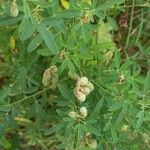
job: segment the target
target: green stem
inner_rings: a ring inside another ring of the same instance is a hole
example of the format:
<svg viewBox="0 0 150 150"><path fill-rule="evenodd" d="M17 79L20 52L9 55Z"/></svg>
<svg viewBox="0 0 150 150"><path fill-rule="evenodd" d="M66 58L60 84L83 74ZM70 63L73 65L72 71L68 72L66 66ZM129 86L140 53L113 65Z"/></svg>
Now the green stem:
<svg viewBox="0 0 150 150"><path fill-rule="evenodd" d="M50 87L46 87L48 88L45 88L39 91L38 92L24 98L20 100L7 105L5 106L12 106L18 104L27 100L31 98L33 98L35 101L35 97L40 95L45 91L50 90Z"/></svg>
<svg viewBox="0 0 150 150"><path fill-rule="evenodd" d="M121 6L119 7L129 8L134 6L135 7L148 7L149 9L150 5L149 3L144 3L146 4L142 4L130 5Z"/></svg>
<svg viewBox="0 0 150 150"><path fill-rule="evenodd" d="M130 35L132 28L133 20L134 8L135 0L133 0L132 3L132 5L131 14L129 27L128 34L126 41L125 48L126 54L127 52L127 50L126 50L129 43Z"/></svg>
<svg viewBox="0 0 150 150"><path fill-rule="evenodd" d="M136 40L135 44L137 44L139 40L142 30L144 22L143 19L143 10L141 13L141 21L139 30Z"/></svg>

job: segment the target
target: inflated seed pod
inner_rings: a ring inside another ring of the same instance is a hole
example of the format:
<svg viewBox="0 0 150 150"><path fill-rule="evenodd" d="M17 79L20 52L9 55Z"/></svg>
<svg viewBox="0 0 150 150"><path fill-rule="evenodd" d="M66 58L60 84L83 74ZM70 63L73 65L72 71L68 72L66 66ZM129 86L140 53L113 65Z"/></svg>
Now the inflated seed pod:
<svg viewBox="0 0 150 150"><path fill-rule="evenodd" d="M48 69L46 69L43 75L43 79L42 82L44 86L49 86L51 82L52 77L51 74L50 70Z"/></svg>
<svg viewBox="0 0 150 150"><path fill-rule="evenodd" d="M84 119L85 117L86 119L88 112L86 107L81 107L80 110L81 115Z"/></svg>
<svg viewBox="0 0 150 150"><path fill-rule="evenodd" d="M70 117L74 119L75 119L79 116L78 115L76 112L72 111L68 113L69 117Z"/></svg>
<svg viewBox="0 0 150 150"><path fill-rule="evenodd" d="M53 77L52 75L52 78L50 82L50 89L54 89L57 88L58 82L58 75L56 73Z"/></svg>
<svg viewBox="0 0 150 150"><path fill-rule="evenodd" d="M16 1L17 0L13 0L12 4L11 5L11 9L10 10L12 18L13 17L17 17L19 13L18 7Z"/></svg>
<svg viewBox="0 0 150 150"><path fill-rule="evenodd" d="M97 147L97 141L94 139L90 140L90 141L88 145L91 149L96 149Z"/></svg>
<svg viewBox="0 0 150 150"><path fill-rule="evenodd" d="M94 85L90 82L89 81L87 85L86 85L90 90L90 92L94 90Z"/></svg>
<svg viewBox="0 0 150 150"><path fill-rule="evenodd" d="M80 91L80 87L76 87L74 90L74 94L76 97L80 102L84 102L86 98L86 95Z"/></svg>
<svg viewBox="0 0 150 150"><path fill-rule="evenodd" d="M86 77L82 77L78 79L76 86L83 86L87 84L88 84L88 78Z"/></svg>
<svg viewBox="0 0 150 150"><path fill-rule="evenodd" d="M50 68L46 69L43 75L43 79L42 82L44 86L50 86L52 90L53 89L57 87L58 78L57 71L58 70L56 66L54 65L53 64Z"/></svg>
<svg viewBox="0 0 150 150"><path fill-rule="evenodd" d="M55 74L58 70L57 66L53 65L49 68L49 69L52 74Z"/></svg>
<svg viewBox="0 0 150 150"><path fill-rule="evenodd" d="M91 91L90 88L89 88L85 86L86 87L82 87L80 88L81 90L80 91L86 95L86 96L90 94Z"/></svg>

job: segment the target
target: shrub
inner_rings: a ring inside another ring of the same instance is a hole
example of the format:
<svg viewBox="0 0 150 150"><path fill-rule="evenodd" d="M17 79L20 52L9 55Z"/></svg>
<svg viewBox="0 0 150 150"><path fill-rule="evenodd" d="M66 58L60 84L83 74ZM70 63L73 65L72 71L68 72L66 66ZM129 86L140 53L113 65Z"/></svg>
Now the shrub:
<svg viewBox="0 0 150 150"><path fill-rule="evenodd" d="M150 5L148 1L102 0L72 0L68 1L64 0L8 0L2 1L0 11L0 65L1 69L0 74L0 84L2 88L0 92L0 145L1 149L39 149L52 150L56 149L75 150L86 150L95 149L99 150L108 149L137 149L150 149L150 127L149 123L150 119L150 73L149 69L150 65L149 38L148 26L149 10Z"/></svg>

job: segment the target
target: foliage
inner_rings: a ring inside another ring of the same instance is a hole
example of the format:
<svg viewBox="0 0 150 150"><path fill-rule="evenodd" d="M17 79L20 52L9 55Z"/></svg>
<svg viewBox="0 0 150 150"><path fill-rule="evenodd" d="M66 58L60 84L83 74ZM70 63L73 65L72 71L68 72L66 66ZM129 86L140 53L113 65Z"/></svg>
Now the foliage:
<svg viewBox="0 0 150 150"><path fill-rule="evenodd" d="M56 149L75 150L85 150L96 149L100 150L111 149L123 150L136 149L149 149L150 147L150 57L149 47L150 43L149 39L150 35L148 31L150 23L149 21L150 5L149 1L123 0L72 0L68 1L64 0L2 0L0 10L0 84L1 88L0 93L0 145L1 149L39 149L52 150Z"/></svg>

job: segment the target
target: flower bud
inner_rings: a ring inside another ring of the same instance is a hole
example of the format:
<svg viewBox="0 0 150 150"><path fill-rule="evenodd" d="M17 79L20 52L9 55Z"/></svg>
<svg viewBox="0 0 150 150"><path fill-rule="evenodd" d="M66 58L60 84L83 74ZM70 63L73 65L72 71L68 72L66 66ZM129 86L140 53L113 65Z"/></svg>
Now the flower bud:
<svg viewBox="0 0 150 150"><path fill-rule="evenodd" d="M85 118L87 117L88 112L86 108L87 107L81 107L80 110L81 115Z"/></svg>
<svg viewBox="0 0 150 150"><path fill-rule="evenodd" d="M97 147L97 142L94 138L93 141L92 139L88 145L91 149L96 149Z"/></svg>
<svg viewBox="0 0 150 150"><path fill-rule="evenodd" d="M86 98L86 95L80 91L79 87L76 87L74 90L74 94L76 97L80 102L84 102Z"/></svg>
<svg viewBox="0 0 150 150"><path fill-rule="evenodd" d="M75 119L79 116L78 115L76 112L72 111L67 114L72 118Z"/></svg>
<svg viewBox="0 0 150 150"><path fill-rule="evenodd" d="M19 13L18 7L16 3L16 0L13 0L12 4L11 5L11 9L10 10L12 18L13 17L17 17Z"/></svg>

